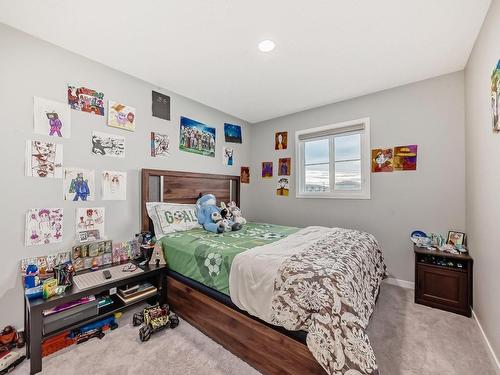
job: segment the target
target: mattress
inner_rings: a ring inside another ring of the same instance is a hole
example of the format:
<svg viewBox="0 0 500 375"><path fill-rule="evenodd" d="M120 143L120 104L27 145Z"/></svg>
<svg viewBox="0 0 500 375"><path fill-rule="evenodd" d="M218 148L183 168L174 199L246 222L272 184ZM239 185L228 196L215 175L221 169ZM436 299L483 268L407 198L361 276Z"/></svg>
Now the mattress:
<svg viewBox="0 0 500 375"><path fill-rule="evenodd" d="M245 250L275 242L297 232L299 228L259 223L246 223L240 231L217 234L209 232L199 228L181 232L177 232L166 235L160 240L166 257L169 269L205 285L210 288L229 296L229 274L234 257Z"/></svg>

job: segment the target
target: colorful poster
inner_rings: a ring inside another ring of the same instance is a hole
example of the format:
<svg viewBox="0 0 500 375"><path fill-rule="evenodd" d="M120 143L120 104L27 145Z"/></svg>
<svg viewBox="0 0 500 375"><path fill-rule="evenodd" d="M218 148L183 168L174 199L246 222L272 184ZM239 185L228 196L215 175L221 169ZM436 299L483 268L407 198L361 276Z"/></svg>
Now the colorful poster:
<svg viewBox="0 0 500 375"><path fill-rule="evenodd" d="M393 172L393 149L372 149L372 155L371 164L373 173L384 172Z"/></svg>
<svg viewBox="0 0 500 375"><path fill-rule="evenodd" d="M262 162L262 178L271 178L273 175L273 162Z"/></svg>
<svg viewBox="0 0 500 375"><path fill-rule="evenodd" d="M240 182L243 183L250 183L250 171L249 167L245 167L243 166L241 167L240 178Z"/></svg>
<svg viewBox="0 0 500 375"><path fill-rule="evenodd" d="M279 179L277 185L276 194L279 196L288 196L289 194L289 179L285 177Z"/></svg>
<svg viewBox="0 0 500 375"><path fill-rule="evenodd" d="M130 131L135 131L135 108L116 102L109 100L108 103L108 126Z"/></svg>
<svg viewBox="0 0 500 375"><path fill-rule="evenodd" d="M95 200L95 174L94 170L89 170L77 168L71 168L64 168L63 179L63 199L69 201L91 201Z"/></svg>
<svg viewBox="0 0 500 375"><path fill-rule="evenodd" d="M408 145L406 146L402 146L394 147L393 166L394 171L402 171L417 170L417 145Z"/></svg>
<svg viewBox="0 0 500 375"><path fill-rule="evenodd" d="M225 123L224 126L225 141L231 143L242 143L242 141L241 126L227 123Z"/></svg>
<svg viewBox="0 0 500 375"><path fill-rule="evenodd" d="M63 208L35 208L28 211L26 215L25 240L25 245L27 246L49 244L62 242L63 230Z"/></svg>
<svg viewBox="0 0 500 375"><path fill-rule="evenodd" d="M185 117L181 117L180 124L180 144L179 146L180 150L211 157L215 157L216 135L216 129L191 119Z"/></svg>
<svg viewBox="0 0 500 375"><path fill-rule="evenodd" d="M282 150L287 149L287 146L288 132L276 132L275 135L275 150Z"/></svg>
<svg viewBox="0 0 500 375"><path fill-rule="evenodd" d="M59 144L44 142L33 140L27 140L26 143L25 170L25 175L31 177L54 178L62 178L63 145Z"/></svg>
<svg viewBox="0 0 500 375"><path fill-rule="evenodd" d="M278 169L278 175L281 176L290 176L291 174L291 158L279 158Z"/></svg>
<svg viewBox="0 0 500 375"><path fill-rule="evenodd" d="M226 166L233 166L234 164L234 151L232 148L224 147L223 152L223 164Z"/></svg>
<svg viewBox="0 0 500 375"><path fill-rule="evenodd" d="M491 100L492 116L492 120L493 130L496 132L500 132L499 113L500 102L499 104L500 97L500 59L496 66L491 75Z"/></svg>
<svg viewBox="0 0 500 375"><path fill-rule="evenodd" d="M170 155L169 147L170 145L169 136L164 134L160 134L155 132L151 132L151 157L166 157Z"/></svg>
<svg viewBox="0 0 500 375"><path fill-rule="evenodd" d="M127 176L126 172L120 171L103 171L101 177L102 186L101 195L101 200L126 200Z"/></svg>
<svg viewBox="0 0 500 375"><path fill-rule="evenodd" d="M155 117L170 121L170 97L166 95L159 93L155 91L152 91L152 115Z"/></svg>
<svg viewBox="0 0 500 375"><path fill-rule="evenodd" d="M92 134L92 147L91 152L95 155L103 155L111 157L121 158L125 158L125 138L121 136L93 131Z"/></svg>
<svg viewBox="0 0 500 375"><path fill-rule="evenodd" d="M104 116L104 94L95 90L84 87L80 87L73 85L68 85L68 103L72 109L85 112L92 113L97 115Z"/></svg>
<svg viewBox="0 0 500 375"><path fill-rule="evenodd" d="M34 97L34 132L40 134L57 137L70 138L71 130L70 109L68 105L50 100L37 97Z"/></svg>
<svg viewBox="0 0 500 375"><path fill-rule="evenodd" d="M105 211L104 207L98 207L94 208L86 207L80 207L76 209L76 233L77 241L82 242L94 241L99 240L105 237L104 232L104 227Z"/></svg>

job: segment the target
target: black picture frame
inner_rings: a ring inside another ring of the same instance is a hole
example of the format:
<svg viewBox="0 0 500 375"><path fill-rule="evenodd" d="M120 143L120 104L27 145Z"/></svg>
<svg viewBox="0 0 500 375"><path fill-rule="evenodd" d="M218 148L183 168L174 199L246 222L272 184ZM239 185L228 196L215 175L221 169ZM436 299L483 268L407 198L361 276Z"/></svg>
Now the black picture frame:
<svg viewBox="0 0 500 375"><path fill-rule="evenodd" d="M166 120L170 121L171 117L170 111L171 107L171 101L169 96L155 91L153 89L152 94L152 116Z"/></svg>

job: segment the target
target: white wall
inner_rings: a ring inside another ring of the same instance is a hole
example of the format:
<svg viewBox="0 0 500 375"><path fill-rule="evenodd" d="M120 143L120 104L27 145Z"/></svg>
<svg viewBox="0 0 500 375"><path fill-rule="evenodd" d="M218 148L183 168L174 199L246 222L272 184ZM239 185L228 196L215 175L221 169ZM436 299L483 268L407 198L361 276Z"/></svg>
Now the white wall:
<svg viewBox="0 0 500 375"><path fill-rule="evenodd" d="M241 163L247 163L250 151L250 130L246 123L226 114L94 62L0 24L0 91L2 139L2 169L0 203L1 210L0 223L2 242L0 249L0 327L8 323L22 327L22 293L19 269L19 260L27 257L50 254L71 249L74 237L75 208L82 206L104 206L106 210L106 233L108 238L119 241L131 240L140 228L140 168L153 168L231 174L238 175ZM24 177L24 152L26 139L54 139L33 134L33 95L64 102L68 83L80 84L103 91L107 99L123 102L136 108L136 132L129 132L107 127L106 118L72 110L72 138L59 140L64 146L64 164L68 166L96 169L97 187L100 181L98 172L105 169L128 171L127 201L98 201L83 203L64 202L62 198L62 179L43 179ZM24 247L24 215L28 208L43 207L64 207L64 241L60 244ZM217 149L215 158L199 156L178 150L179 119L181 115L217 127ZM126 139L126 157L122 159L90 156L90 134L94 130L124 135ZM223 167L221 150L224 144L223 122L231 122L243 125L243 145L231 144L236 150L235 167ZM151 89L163 92L171 96L171 122L151 117ZM169 158L150 158L150 131L164 132L170 135L173 155ZM242 199L243 210L247 206L246 195L247 186L243 186ZM131 58L143 58L135 55L131 50Z"/></svg>
<svg viewBox="0 0 500 375"><path fill-rule="evenodd" d="M252 140L251 191L246 215L256 220L300 226L313 225L335 226L360 229L374 234L382 246L387 264L392 277L410 281L414 280L414 268L413 253L409 238L410 231L417 229L446 235L449 229L465 230L464 121L464 82L463 71L452 74L283 117L258 124L252 126ZM418 170L413 172L376 173L371 175L371 200L295 199L295 175L291 176L291 197L279 197L275 195L278 157L292 156L292 174L295 170L295 131L369 116L371 123L371 144L373 148L412 144L418 144ZM289 143L287 151L274 151L274 131L289 131ZM274 179L264 180L259 176L261 161L274 161Z"/></svg>
<svg viewBox="0 0 500 375"><path fill-rule="evenodd" d="M493 133L491 121L490 76L500 57L498 25L500 24L500 1L493 0L465 70L466 108L466 182L467 190L466 201L468 240L474 260L474 310L484 330L497 357L500 358L500 251L496 236L500 233L500 134Z"/></svg>

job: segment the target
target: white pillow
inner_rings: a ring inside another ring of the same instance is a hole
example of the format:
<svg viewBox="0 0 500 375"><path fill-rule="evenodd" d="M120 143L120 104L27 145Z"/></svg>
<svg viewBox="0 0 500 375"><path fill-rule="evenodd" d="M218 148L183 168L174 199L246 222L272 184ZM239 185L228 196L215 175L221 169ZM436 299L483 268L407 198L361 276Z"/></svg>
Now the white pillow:
<svg viewBox="0 0 500 375"><path fill-rule="evenodd" d="M156 202L146 202L147 213L153 222L155 233L155 237L159 240L167 234L180 231L184 231L196 228L200 228L201 226L198 222L196 212L196 204L190 204L164 203Z"/></svg>

